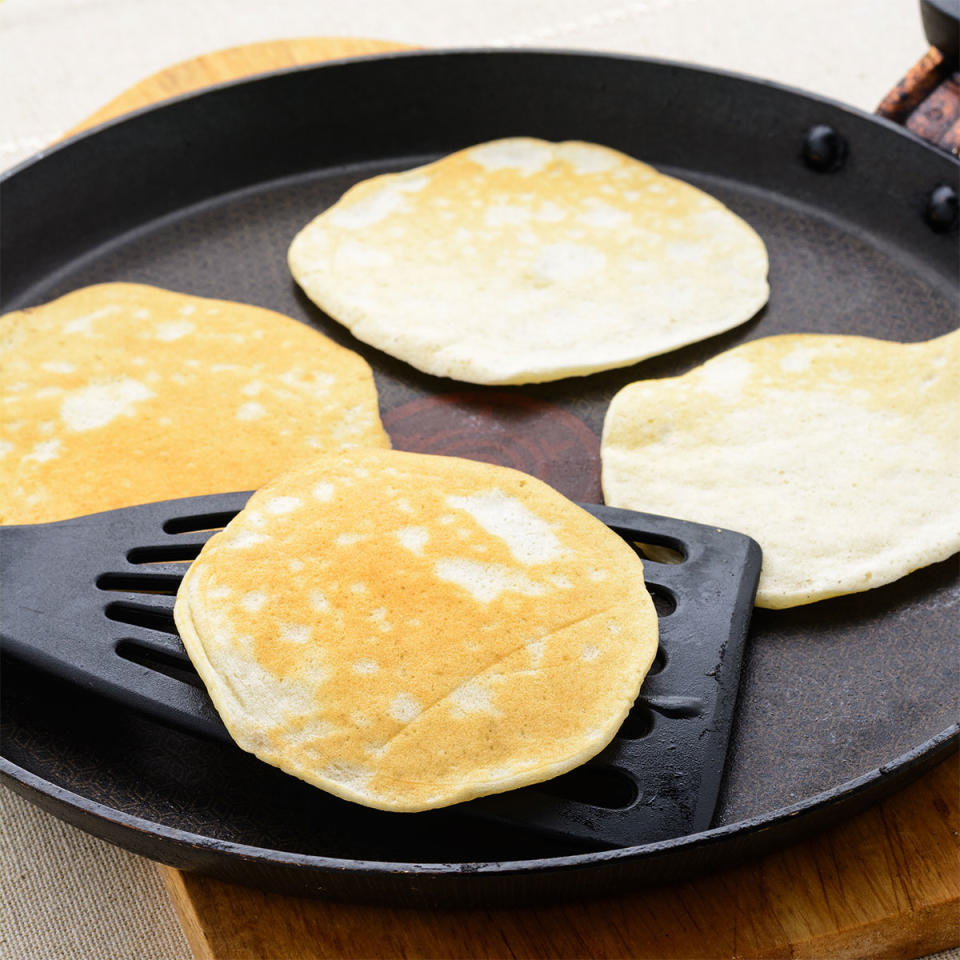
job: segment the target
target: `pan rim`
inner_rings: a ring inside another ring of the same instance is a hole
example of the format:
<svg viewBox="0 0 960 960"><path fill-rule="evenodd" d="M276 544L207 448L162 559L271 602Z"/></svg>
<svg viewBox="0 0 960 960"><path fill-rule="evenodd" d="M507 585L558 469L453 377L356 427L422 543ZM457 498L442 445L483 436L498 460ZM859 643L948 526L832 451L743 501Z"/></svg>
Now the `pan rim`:
<svg viewBox="0 0 960 960"><path fill-rule="evenodd" d="M941 753L944 758L960 745L960 725L958 721L889 763L805 799L770 812L707 830L657 842L609 850L590 851L581 854L525 860L434 863L419 863L340 858L278 850L219 839L168 826L124 812L55 784L0 755L0 781L12 782L59 803L94 816L103 822L145 833L195 849L206 849L221 855L266 864L362 876L392 874L418 877L503 874L521 875L545 871L571 870L604 863L638 860L657 853L706 846L734 835L742 836L778 826L791 819L829 805L841 797L849 798L876 789L885 781L899 781L914 769L921 773L927 758Z"/></svg>
<svg viewBox="0 0 960 960"><path fill-rule="evenodd" d="M327 60L276 69L214 84L158 101L122 114L85 129L45 147L0 173L0 185L35 163L103 131L137 118L187 101L283 76L381 61L498 56L531 56L556 57L639 63L741 82L771 90L800 97L805 101L821 104L856 118L877 124L960 168L960 158L939 149L909 129L882 116L818 93L809 92L794 86L736 71L703 66L682 61L623 53L547 47L481 47L449 47L392 51Z"/></svg>

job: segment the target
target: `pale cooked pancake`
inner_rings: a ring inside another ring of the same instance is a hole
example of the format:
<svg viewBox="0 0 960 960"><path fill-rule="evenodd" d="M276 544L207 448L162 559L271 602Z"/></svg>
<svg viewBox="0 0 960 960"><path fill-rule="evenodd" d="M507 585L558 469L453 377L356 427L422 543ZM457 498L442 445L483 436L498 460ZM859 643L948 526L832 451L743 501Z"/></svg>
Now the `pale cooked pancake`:
<svg viewBox="0 0 960 960"><path fill-rule="evenodd" d="M517 471L467 460L387 451L358 451L303 464L257 492L239 516L206 546L183 580L174 611L181 637L231 735L241 747L326 791L371 807L409 812L442 806L552 778L591 758L613 738L638 693L657 648L657 619L636 553L603 524L538 480Z"/></svg>
<svg viewBox="0 0 960 960"><path fill-rule="evenodd" d="M294 463L320 451L390 445L379 419L376 392L370 368L361 357L286 316L254 306L189 296L142 285L111 283L81 289L41 306L0 317L0 397L0 523L42 522L167 498L255 488Z"/></svg>
<svg viewBox="0 0 960 960"><path fill-rule="evenodd" d="M787 335L753 341L728 351L680 377L632 383L616 395L606 416L602 445L604 497L609 505L682 517L748 533L761 544L764 559L756 603L761 607L783 608L877 587L953 555L960 545L960 330L925 343L903 344L853 336Z"/></svg>
<svg viewBox="0 0 960 960"><path fill-rule="evenodd" d="M595 144L514 138L477 145L425 166L360 182L298 234L289 250L290 271L310 298L362 340L429 373L487 385L539 382L624 366L713 335L749 320L767 300L767 256L763 242L750 226L710 195L617 151Z"/></svg>

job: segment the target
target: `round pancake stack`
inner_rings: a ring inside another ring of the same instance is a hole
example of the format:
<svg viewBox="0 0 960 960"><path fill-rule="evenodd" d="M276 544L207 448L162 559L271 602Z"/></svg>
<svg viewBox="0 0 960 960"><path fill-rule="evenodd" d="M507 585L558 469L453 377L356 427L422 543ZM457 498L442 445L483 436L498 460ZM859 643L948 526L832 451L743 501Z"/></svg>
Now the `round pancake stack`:
<svg viewBox="0 0 960 960"><path fill-rule="evenodd" d="M477 145L423 167L362 181L302 230L289 248L292 275L313 301L362 340L428 373L483 384L513 384L546 381L628 365L719 333L750 319L767 300L767 256L763 242L750 226L710 195L617 151L594 144L514 138Z"/></svg>
<svg viewBox="0 0 960 960"><path fill-rule="evenodd" d="M635 698L657 648L657 619L636 553L604 525L544 484L519 472L474 461L386 451L358 451L304 463L257 492L234 521L208 542L182 582L175 613L181 637L231 735L241 747L324 790L365 805L399 812L434 808L552 778L586 761L613 739Z"/></svg>
<svg viewBox="0 0 960 960"><path fill-rule="evenodd" d="M0 523L42 522L168 498L255 488L297 461L321 451L390 446L379 420L376 392L370 367L361 357L286 316L259 307L189 296L142 285L111 283L81 289L42 306L0 317L3 416L0 437Z"/></svg>

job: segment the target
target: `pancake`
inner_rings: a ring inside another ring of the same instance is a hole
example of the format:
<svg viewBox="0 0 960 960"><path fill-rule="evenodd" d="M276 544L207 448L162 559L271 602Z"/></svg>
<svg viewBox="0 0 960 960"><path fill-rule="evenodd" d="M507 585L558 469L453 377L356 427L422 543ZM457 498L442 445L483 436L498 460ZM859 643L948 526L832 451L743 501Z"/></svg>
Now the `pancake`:
<svg viewBox="0 0 960 960"><path fill-rule="evenodd" d="M750 319L767 300L767 256L763 242L751 227L710 195L617 151L595 144L513 138L478 145L403 173L378 176L358 184L295 236L288 257L292 274L311 300L362 340L430 374L483 384L513 384L546 381L628 365L719 333Z"/></svg>
<svg viewBox="0 0 960 960"><path fill-rule="evenodd" d="M769 608L785 608L882 586L960 550L960 330L925 343L905 344L852 336L790 335L755 340L728 351L680 377L631 383L614 397L606 417L602 442L603 491L609 505L676 516L745 532L760 542L764 557L756 605Z"/></svg>
<svg viewBox="0 0 960 960"><path fill-rule="evenodd" d="M168 498L255 488L297 461L322 451L390 445L379 419L376 392L370 368L363 359L295 320L259 307L184 295L142 285L111 283L82 289L41 306L0 317L0 361L2 408L0 446L0 523L43 522Z"/></svg>
<svg viewBox="0 0 960 960"><path fill-rule="evenodd" d="M407 812L434 808L552 778L588 760L615 736L638 692L657 648L657 619L636 553L604 525L537 479L510 469L456 458L373 450L316 459L270 482L222 532L211 539L188 571L177 597L175 615L182 640L231 735L244 750L335 795L370 807Z"/></svg>

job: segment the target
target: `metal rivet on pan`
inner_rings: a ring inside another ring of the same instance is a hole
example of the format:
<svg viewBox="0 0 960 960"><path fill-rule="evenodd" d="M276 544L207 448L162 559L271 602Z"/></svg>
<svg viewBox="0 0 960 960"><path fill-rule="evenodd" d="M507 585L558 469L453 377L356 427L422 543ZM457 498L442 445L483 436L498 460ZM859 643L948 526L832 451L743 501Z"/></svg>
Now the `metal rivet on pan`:
<svg viewBox="0 0 960 960"><path fill-rule="evenodd" d="M811 127L805 135L803 146L803 158L806 165L812 169L822 172L833 172L840 169L844 164L848 151L847 140L832 127L824 124L818 124Z"/></svg>
<svg viewBox="0 0 960 960"><path fill-rule="evenodd" d="M958 194L955 188L946 184L942 184L933 189L929 197L925 212L925 217L931 228L938 232L946 232L956 223L958 216Z"/></svg>

